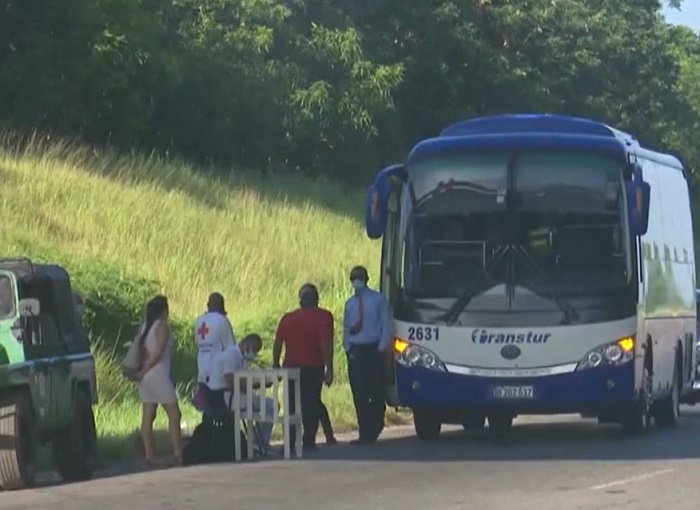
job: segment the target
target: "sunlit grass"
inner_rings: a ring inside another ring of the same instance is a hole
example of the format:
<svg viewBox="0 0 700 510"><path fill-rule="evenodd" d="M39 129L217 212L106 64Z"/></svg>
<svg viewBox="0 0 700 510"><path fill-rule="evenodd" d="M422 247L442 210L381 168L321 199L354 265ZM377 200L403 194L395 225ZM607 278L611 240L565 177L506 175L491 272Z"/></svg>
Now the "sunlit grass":
<svg viewBox="0 0 700 510"><path fill-rule="evenodd" d="M269 363L271 338L280 315L296 306L296 291L303 282L314 281L320 288L322 305L332 310L338 322L349 290L347 275L352 264L365 264L376 277L380 247L366 239L360 221L364 194L334 184L313 182L287 177L260 177L231 170L226 175L203 172L180 161L138 154L127 156L97 151L67 142L32 139L20 141L7 134L0 141L0 250L4 256L25 255L66 265L76 287L86 296L90 309L109 308L111 322L103 324L97 311L90 326L100 330L101 339L93 338L101 403L96 408L99 432L112 454L121 449L113 444L115 437L129 436L139 424L135 387L121 377L117 368L125 331L131 331L147 296L159 290L169 296L173 320L180 325L176 341L177 359L172 373L182 395L183 421L192 425L198 417L184 398L194 375L193 341L186 327L203 310L208 293L216 289L224 294L237 337L256 330L266 339L266 348L261 355L263 364ZM346 431L355 421L341 349L336 349L336 384L323 393L336 428ZM163 428L164 416L156 423Z"/></svg>

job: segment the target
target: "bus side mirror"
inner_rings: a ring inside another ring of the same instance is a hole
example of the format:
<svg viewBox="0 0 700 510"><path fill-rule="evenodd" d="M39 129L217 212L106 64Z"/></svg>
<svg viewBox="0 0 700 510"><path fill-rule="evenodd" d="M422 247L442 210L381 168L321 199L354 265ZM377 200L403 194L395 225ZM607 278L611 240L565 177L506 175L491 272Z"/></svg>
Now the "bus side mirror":
<svg viewBox="0 0 700 510"><path fill-rule="evenodd" d="M384 234L386 219L387 198L375 181L368 189L366 197L365 219L366 223L366 233L370 239L379 239Z"/></svg>
<svg viewBox="0 0 700 510"><path fill-rule="evenodd" d="M405 181L407 175L404 165L395 164L383 169L377 176L372 184L368 189L366 197L365 214L365 219L366 233L370 239L378 239L382 237L386 228L386 224L388 201L391 190L391 179L395 177Z"/></svg>
<svg viewBox="0 0 700 510"><path fill-rule="evenodd" d="M635 236L641 236L645 235L648 229L650 198L651 191L650 184L644 181L642 174L641 167L635 165L633 172L633 180L625 182L626 193L627 197L629 224L631 233Z"/></svg>

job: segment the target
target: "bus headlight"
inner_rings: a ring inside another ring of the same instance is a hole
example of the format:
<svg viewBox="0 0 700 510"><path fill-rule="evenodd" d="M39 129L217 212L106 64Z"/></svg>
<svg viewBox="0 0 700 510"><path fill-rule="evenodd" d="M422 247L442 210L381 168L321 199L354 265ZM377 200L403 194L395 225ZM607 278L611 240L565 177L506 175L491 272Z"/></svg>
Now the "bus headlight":
<svg viewBox="0 0 700 510"><path fill-rule="evenodd" d="M602 345L588 352L578 364L576 370L582 370L594 368L601 366L617 366L628 362L634 358L634 337L625 337L611 343Z"/></svg>
<svg viewBox="0 0 700 510"><path fill-rule="evenodd" d="M419 367L427 369L446 372L446 369L442 361L438 358L436 354L429 350L418 345L412 344L396 337L393 342L394 352L394 356L397 363L407 367Z"/></svg>

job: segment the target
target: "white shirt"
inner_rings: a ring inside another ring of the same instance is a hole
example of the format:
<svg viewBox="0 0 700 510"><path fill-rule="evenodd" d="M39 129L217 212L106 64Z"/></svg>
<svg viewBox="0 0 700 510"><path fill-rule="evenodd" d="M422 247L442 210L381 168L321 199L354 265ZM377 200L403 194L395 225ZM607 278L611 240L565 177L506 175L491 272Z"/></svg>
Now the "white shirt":
<svg viewBox="0 0 700 510"><path fill-rule="evenodd" d="M206 382L210 377L211 365L215 355L221 352L229 346L235 346L236 343L232 328L226 316L215 312L207 312L196 319L195 323L194 332L195 343L198 351L197 357L198 377L198 382Z"/></svg>
<svg viewBox="0 0 700 510"><path fill-rule="evenodd" d="M213 359L209 387L214 390L219 390L227 388L226 378L226 374L231 374L248 369L248 364L238 345L234 345L228 347L223 351L216 354ZM274 404L272 398L265 398L266 414L271 417L274 412ZM240 407L241 411L245 410L247 406L246 391L241 391L240 396ZM227 406L233 406L232 394L232 390L224 392L224 398ZM253 405L254 412L260 412L260 402L257 396L257 392L254 392ZM271 423L269 429L266 433L267 441L269 442L271 427Z"/></svg>
<svg viewBox="0 0 700 510"><path fill-rule="evenodd" d="M224 350L215 354L212 360L209 383L208 386L213 390L220 390L227 387L225 375L233 373L237 371L245 370L247 366L246 361L238 345L233 345L228 347Z"/></svg>

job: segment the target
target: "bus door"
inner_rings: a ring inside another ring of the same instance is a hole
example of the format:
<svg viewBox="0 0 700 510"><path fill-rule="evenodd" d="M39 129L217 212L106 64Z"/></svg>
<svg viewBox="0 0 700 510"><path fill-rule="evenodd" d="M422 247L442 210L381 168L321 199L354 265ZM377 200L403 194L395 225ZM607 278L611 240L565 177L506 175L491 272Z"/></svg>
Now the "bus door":
<svg viewBox="0 0 700 510"><path fill-rule="evenodd" d="M387 202L386 226L383 237L381 256L380 279L380 288L389 303L392 314L401 290L402 270L403 266L402 217L401 213L402 207L402 197L408 197L409 193L403 191L406 187L399 178L390 178L390 190ZM393 406L398 406L398 397L395 384L394 359L393 344L387 349L385 398L388 405Z"/></svg>

